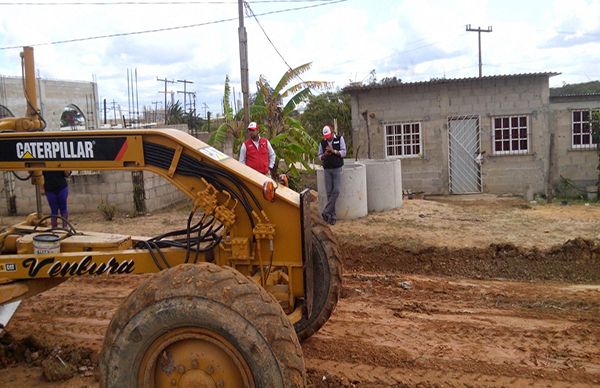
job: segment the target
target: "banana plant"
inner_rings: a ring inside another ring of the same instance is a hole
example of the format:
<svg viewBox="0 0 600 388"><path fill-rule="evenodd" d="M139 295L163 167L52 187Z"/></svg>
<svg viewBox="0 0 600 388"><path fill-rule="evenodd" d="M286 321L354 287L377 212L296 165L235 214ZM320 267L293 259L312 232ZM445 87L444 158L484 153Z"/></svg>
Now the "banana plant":
<svg viewBox="0 0 600 388"><path fill-rule="evenodd" d="M229 134L233 139L233 150L234 156L238 154L242 143L245 139L245 135L242 118L242 111L237 112L237 114L234 112L230 102L230 96L231 92L229 80L228 74L225 79L224 93L223 100L224 120L211 134L208 140L209 144L222 149Z"/></svg>
<svg viewBox="0 0 600 388"><path fill-rule="evenodd" d="M251 116L253 120L262 125L263 133L270 141L276 153L276 161L275 168L277 173L280 159L285 161L285 172L296 174L298 163L310 170L310 160L314 159L318 144L305 130L299 120L294 117L295 110L298 104L308 98L311 94L311 89L323 89L331 87L331 83L320 81L304 81L299 76L311 68L311 63L307 63L294 68L288 69L273 89L262 75L257 82L257 95L251 110ZM283 101L287 99L287 103L283 106ZM301 82L294 83L297 78Z"/></svg>

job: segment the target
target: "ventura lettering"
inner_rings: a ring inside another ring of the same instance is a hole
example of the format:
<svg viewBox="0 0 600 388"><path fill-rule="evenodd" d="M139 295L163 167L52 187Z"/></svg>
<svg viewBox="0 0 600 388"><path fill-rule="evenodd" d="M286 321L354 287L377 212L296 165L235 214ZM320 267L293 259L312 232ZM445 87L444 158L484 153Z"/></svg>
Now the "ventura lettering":
<svg viewBox="0 0 600 388"><path fill-rule="evenodd" d="M94 159L93 141L54 141L50 142L44 141L32 141L30 142L16 142L16 154L19 159L27 158L40 159Z"/></svg>
<svg viewBox="0 0 600 388"><path fill-rule="evenodd" d="M30 258L23 261L23 266L28 269L28 276L35 277L44 268L50 277L80 276L85 275L99 275L106 272L110 274L119 274L132 273L134 270L134 260L125 260L121 262L117 261L114 257L110 258L108 262L99 264L92 262L92 256L86 256L78 262L61 262L52 258L47 258L40 261L34 258Z"/></svg>

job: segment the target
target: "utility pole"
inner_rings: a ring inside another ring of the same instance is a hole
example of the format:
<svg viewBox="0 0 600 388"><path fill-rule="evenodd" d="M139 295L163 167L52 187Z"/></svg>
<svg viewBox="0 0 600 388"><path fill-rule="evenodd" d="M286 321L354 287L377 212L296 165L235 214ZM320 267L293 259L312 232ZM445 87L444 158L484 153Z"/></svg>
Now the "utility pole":
<svg viewBox="0 0 600 388"><path fill-rule="evenodd" d="M478 36L479 56L479 76L481 79L482 75L482 65L481 46L481 32L492 32L492 26L489 26L488 29L483 30L481 27L476 28L478 29L473 28L472 29L470 24L469 24L467 25L466 26L466 31L469 32L478 32Z"/></svg>
<svg viewBox="0 0 600 388"><path fill-rule="evenodd" d="M163 79L159 79L157 76L157 81L164 82L164 113L165 125L167 122L167 118L168 120L167 113L167 83L175 83L175 81L166 79L166 77Z"/></svg>
<svg viewBox="0 0 600 388"><path fill-rule="evenodd" d="M138 87L137 72L137 68L135 68L135 91L136 107L135 112L136 110L136 117L138 125L140 124L139 121L139 102Z"/></svg>
<svg viewBox="0 0 600 388"><path fill-rule="evenodd" d="M206 103L207 102L203 102L204 113L203 116L206 120L207 118L208 106Z"/></svg>
<svg viewBox="0 0 600 388"><path fill-rule="evenodd" d="M116 103L114 99L112 101L112 107L114 119L113 118L113 123L110 125L116 125L117 121L116 116Z"/></svg>
<svg viewBox="0 0 600 388"><path fill-rule="evenodd" d="M157 122L157 105L163 102L157 101L153 101L152 104L154 104L154 120L152 121Z"/></svg>
<svg viewBox="0 0 600 388"><path fill-rule="evenodd" d="M182 93L184 94L184 100L183 111L186 112L187 112L187 106L186 97L188 93L186 90L186 84L191 83L189 84L193 84L193 82L192 81L184 80L177 80L178 83L183 83L184 85L184 89ZM179 93L181 93L181 91L176 91ZM190 95L193 92L189 92Z"/></svg>
<svg viewBox="0 0 600 388"><path fill-rule="evenodd" d="M128 117L130 122L131 120L131 102L130 83L130 78L129 76L130 72L128 67L127 69L127 79L128 97ZM126 124L124 119L124 125L126 129Z"/></svg>
<svg viewBox="0 0 600 388"><path fill-rule="evenodd" d="M193 116L196 117L196 92L193 92L192 96L193 98Z"/></svg>
<svg viewBox="0 0 600 388"><path fill-rule="evenodd" d="M244 129L249 123L249 90L248 67L248 60L247 39L246 30L244 24L244 16L243 14L244 0L238 0L239 22L239 26L238 30L239 36L240 61L241 77L241 84L243 96L244 122Z"/></svg>

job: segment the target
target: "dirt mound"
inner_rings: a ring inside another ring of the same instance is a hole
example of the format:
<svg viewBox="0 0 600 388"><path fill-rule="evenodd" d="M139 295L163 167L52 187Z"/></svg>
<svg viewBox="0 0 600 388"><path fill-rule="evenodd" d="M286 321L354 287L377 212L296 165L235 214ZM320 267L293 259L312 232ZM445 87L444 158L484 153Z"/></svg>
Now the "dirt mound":
<svg viewBox="0 0 600 388"><path fill-rule="evenodd" d="M519 247L512 244L491 244L484 248L453 248L432 246L403 248L388 244L365 246L346 241L342 243L342 252L345 268L354 271L362 271L410 273L430 275L456 276L482 279L499 278L518 280L555 280L579 283L600 281L600 244L591 240L574 239L547 249Z"/></svg>
<svg viewBox="0 0 600 388"><path fill-rule="evenodd" d="M58 381L70 379L78 373L84 376L91 376L97 363L97 357L91 349L71 346L64 346L48 347L41 343L38 339L33 336L29 336L21 340L17 340L13 337L8 332L4 332L0 340L0 368L5 368L19 364L24 363L30 366L41 367L44 378L48 381Z"/></svg>

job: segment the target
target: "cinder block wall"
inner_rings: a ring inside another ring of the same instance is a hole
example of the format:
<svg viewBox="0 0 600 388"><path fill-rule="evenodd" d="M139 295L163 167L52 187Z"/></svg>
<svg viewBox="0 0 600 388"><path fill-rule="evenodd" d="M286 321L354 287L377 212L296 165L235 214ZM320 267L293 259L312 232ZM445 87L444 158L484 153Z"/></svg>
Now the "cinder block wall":
<svg viewBox="0 0 600 388"><path fill-rule="evenodd" d="M99 204L103 201L116 206L122 212L133 212L134 208L133 188L131 171L103 171L101 172L76 172L69 179L69 197L68 204L70 213L79 213L96 211ZM146 200L146 207L149 212L164 208L185 200L186 196L174 186L163 178L151 172L144 172L144 184ZM24 215L36 211L35 187L28 181L20 181L13 178L8 178L13 181L16 200L17 214ZM5 179L0 180L0 214L7 215L8 211L7 191L4 184L10 173L3 173ZM42 196L43 213L50 214L46 199ZM19 176L26 176L25 172L20 172Z"/></svg>
<svg viewBox="0 0 600 388"><path fill-rule="evenodd" d="M186 195L160 176L149 172L144 172L144 185L146 200L146 206L149 211L165 208L177 203L181 202L187 199Z"/></svg>
<svg viewBox="0 0 600 388"><path fill-rule="evenodd" d="M434 194L445 194L449 193L448 164L448 118L455 116L479 116L481 132L481 150L486 152L487 157L482 167L483 192L523 194L527 192L544 192L548 173L548 148L549 92L547 75L490 79L471 79L441 83L426 83L387 88L378 88L360 91L358 96L354 94L351 103L354 148L360 147L359 158L367 157L367 125L361 113L367 110L375 116L369 119L372 158L376 159L385 157L385 142L384 123L412 121L421 123L423 142L423 156L416 158L402 158L402 188ZM492 121L495 116L528 115L530 132L529 155L493 155L492 142Z"/></svg>

